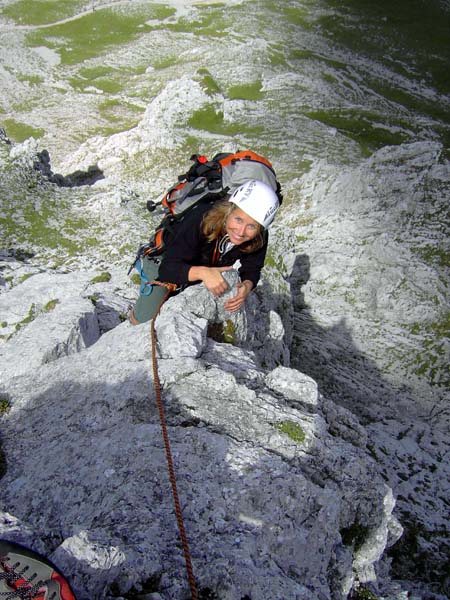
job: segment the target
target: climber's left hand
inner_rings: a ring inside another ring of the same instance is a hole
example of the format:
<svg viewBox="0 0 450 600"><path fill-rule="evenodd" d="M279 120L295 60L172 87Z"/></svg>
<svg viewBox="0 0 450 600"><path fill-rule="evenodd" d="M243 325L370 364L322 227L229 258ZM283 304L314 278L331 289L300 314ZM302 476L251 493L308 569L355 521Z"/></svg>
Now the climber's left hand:
<svg viewBox="0 0 450 600"><path fill-rule="evenodd" d="M253 284L250 280L246 280L237 284L237 294L232 298L227 299L224 305L225 310L232 312L234 312L240 309L253 288Z"/></svg>

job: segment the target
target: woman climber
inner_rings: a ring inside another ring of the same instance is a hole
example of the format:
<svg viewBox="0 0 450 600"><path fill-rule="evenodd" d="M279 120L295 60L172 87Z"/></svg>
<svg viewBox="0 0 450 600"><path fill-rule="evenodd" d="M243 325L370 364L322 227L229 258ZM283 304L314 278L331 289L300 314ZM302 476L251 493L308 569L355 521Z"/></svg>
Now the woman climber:
<svg viewBox="0 0 450 600"><path fill-rule="evenodd" d="M228 289L228 285L222 275L223 271L230 270L236 261L240 261L239 273L240 277L236 295L225 302L224 309L233 312L239 310L252 290L257 286L265 259L268 242L268 234L267 229L271 224L279 207L279 199L271 187L261 181L250 180L239 187L229 196L212 205L200 203L193 207L183 221L162 257L144 257L141 262L142 271L141 275L149 282L169 282L176 285L178 290L200 282L215 296L220 296ZM154 317L167 292L165 287L158 285L141 286L141 293L129 317L130 322L134 325L150 320Z"/></svg>

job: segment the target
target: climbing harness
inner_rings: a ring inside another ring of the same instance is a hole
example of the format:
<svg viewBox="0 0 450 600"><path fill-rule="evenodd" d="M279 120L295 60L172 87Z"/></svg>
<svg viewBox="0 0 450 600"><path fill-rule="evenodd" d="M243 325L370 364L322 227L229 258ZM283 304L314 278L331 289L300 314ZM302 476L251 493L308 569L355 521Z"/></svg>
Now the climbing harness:
<svg viewBox="0 0 450 600"><path fill-rule="evenodd" d="M183 517L177 489L175 474L169 440L166 424L161 394L161 390L156 355L156 345L155 320L162 306L170 294L178 287L174 284L153 281L147 283L166 287L167 291L151 321L151 340L152 362L155 391L165 449L170 481L171 485L175 508L175 512L184 554L192 600L198 600L198 596L189 549L187 537L184 525Z"/></svg>

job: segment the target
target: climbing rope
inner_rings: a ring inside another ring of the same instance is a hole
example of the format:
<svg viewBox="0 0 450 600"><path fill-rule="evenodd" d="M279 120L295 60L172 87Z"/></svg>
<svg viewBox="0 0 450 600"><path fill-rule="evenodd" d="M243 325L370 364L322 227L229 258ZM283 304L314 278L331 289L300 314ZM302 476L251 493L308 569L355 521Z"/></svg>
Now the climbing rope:
<svg viewBox="0 0 450 600"><path fill-rule="evenodd" d="M184 554L189 583L191 591L191 596L192 600L198 600L198 596L186 532L185 530L182 512L177 489L175 474L163 407L156 355L156 347L155 320L163 304L166 300L170 293L176 289L176 285L153 281L149 283L166 287L167 291L151 321L151 344L154 385L166 455L175 508L175 512Z"/></svg>

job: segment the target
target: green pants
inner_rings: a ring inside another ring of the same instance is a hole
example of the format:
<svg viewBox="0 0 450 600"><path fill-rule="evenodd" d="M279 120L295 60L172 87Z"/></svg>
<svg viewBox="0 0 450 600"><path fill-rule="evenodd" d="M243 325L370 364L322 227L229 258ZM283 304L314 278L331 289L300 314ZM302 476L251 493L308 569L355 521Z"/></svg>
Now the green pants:
<svg viewBox="0 0 450 600"><path fill-rule="evenodd" d="M167 289L162 286L152 285L141 285L141 292L134 307L134 318L141 323L151 320L156 314L160 305L167 293ZM161 257L151 258L143 257L141 260L141 268L142 266L141 278L143 282L148 281L152 281L157 279Z"/></svg>

